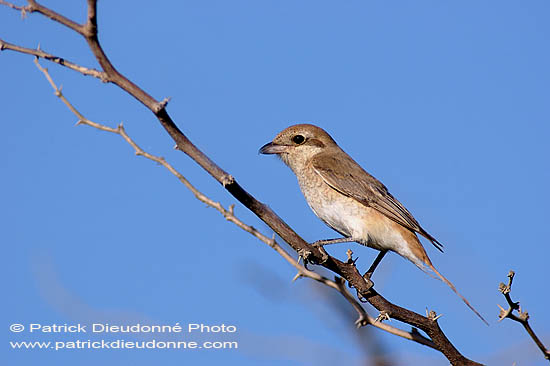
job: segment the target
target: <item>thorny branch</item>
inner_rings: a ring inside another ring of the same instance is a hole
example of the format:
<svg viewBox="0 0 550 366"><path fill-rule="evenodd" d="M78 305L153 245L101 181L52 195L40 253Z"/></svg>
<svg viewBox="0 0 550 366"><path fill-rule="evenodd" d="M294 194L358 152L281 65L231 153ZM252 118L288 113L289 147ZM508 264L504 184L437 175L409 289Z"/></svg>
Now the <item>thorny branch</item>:
<svg viewBox="0 0 550 366"><path fill-rule="evenodd" d="M98 78L103 81L107 81L107 77L105 73L94 69L84 67L76 64L63 58L42 51L39 46L37 49L32 49L23 47L6 42L0 38L0 50L12 50L17 52L36 56L37 57L42 58L69 68L82 74L92 76Z"/></svg>
<svg viewBox="0 0 550 366"><path fill-rule="evenodd" d="M153 155L143 150L127 133L122 123L114 128L87 119L69 102L62 92L61 88L56 85L47 69L40 65L36 57L35 63L39 70L43 73L54 90L54 94L65 104L74 115L78 117L77 125L87 125L102 131L114 133L121 136L134 150L137 156L142 156L163 166L183 183L194 195L200 201L220 212L226 219L271 247L299 271L296 277L307 277L324 284L340 292L360 315L355 324L359 327L369 324L393 334L422 344L436 349L434 344L427 338L414 331L407 332L383 323L368 315L364 309L359 303L349 292L344 285L346 283L339 277L335 277L335 280L331 280L313 271L308 270L297 261L273 239L266 236L253 227L244 223L235 216L233 204L227 209L218 202L212 200L197 189L187 179L162 157Z"/></svg>
<svg viewBox="0 0 550 366"><path fill-rule="evenodd" d="M256 199L240 186L233 177L218 166L189 140L176 125L166 111L167 99L159 102L117 71L104 52L97 37L97 0L88 0L87 21L83 24L79 24L32 0L28 0L28 5L23 7L11 6L7 2L0 0L0 4L7 5L24 13L38 12L82 35L99 63L105 76L102 80L113 83L131 95L153 112L163 127L176 143L176 148L185 153L222 185L234 197L263 221L276 233L307 261L323 266L347 280L350 286L355 288L360 298L367 301L382 313L392 318L406 323L425 332L439 351L454 365L480 365L463 356L452 344L440 328L435 318L426 317L391 303L370 287L352 261L343 262L311 246L292 229L267 206ZM234 218L232 210L224 210L226 218ZM8 49L19 52L22 50L6 47L3 41L0 50ZM250 233L259 238L259 234L255 230ZM36 53L31 53L38 57L42 57ZM273 241L269 245L274 246Z"/></svg>
<svg viewBox="0 0 550 366"><path fill-rule="evenodd" d="M499 317L499 321L508 318L520 323L521 323L529 335L541 351L546 359L550 361L550 352L540 340L532 329L528 321L529 319L529 315L527 311L522 310L518 302L514 302L511 298L510 293L513 280L515 273L514 271L510 270L508 276L508 284L500 283L499 286L499 290L504 296L508 304L508 309L505 309L499 305L500 310ZM513 311L517 311L518 315L514 314Z"/></svg>

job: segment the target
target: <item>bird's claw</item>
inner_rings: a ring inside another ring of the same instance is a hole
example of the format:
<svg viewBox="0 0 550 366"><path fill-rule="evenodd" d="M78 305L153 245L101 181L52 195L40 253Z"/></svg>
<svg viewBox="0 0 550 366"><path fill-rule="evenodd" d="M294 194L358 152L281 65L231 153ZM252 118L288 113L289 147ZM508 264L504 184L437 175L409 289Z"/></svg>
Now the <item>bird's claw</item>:
<svg viewBox="0 0 550 366"><path fill-rule="evenodd" d="M365 290L369 291L374 285L374 283L371 279L371 273L368 272L363 275L363 279L364 279L367 285L367 289Z"/></svg>
<svg viewBox="0 0 550 366"><path fill-rule="evenodd" d="M312 253L310 250L306 249L300 249L299 248L298 253L304 260L307 260Z"/></svg>
<svg viewBox="0 0 550 366"><path fill-rule="evenodd" d="M366 284L366 288L365 291L362 291L356 290L359 301L363 303L368 302L366 297L362 293L367 294L373 287L374 286L374 282L370 279L370 274L366 272L364 276L363 274L363 280L364 278ZM351 284L350 287L352 287Z"/></svg>
<svg viewBox="0 0 550 366"><path fill-rule="evenodd" d="M313 254L312 253L310 250L306 249L300 249L297 251L299 256L298 259L298 264L301 258L302 259L304 264L304 267L308 270L307 265L309 257Z"/></svg>
<svg viewBox="0 0 550 366"><path fill-rule="evenodd" d="M329 257L328 253L326 251L323 246L319 246L318 248L321 253L322 257L321 258L321 262L318 264L322 264L326 263Z"/></svg>
<svg viewBox="0 0 550 366"><path fill-rule="evenodd" d="M317 241L309 245L319 250L321 254L321 260L316 264L324 264L328 260L329 256L323 246L322 241ZM311 250L302 249L297 253L304 259L304 263L307 263L306 262L312 254Z"/></svg>

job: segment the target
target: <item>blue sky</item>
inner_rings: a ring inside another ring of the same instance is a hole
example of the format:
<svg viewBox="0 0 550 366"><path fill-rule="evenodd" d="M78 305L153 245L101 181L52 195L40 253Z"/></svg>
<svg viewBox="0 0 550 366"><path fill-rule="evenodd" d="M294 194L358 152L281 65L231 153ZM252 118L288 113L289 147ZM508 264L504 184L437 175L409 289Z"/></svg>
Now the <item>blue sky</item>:
<svg viewBox="0 0 550 366"><path fill-rule="evenodd" d="M257 149L285 127L298 122L314 123L326 129L344 150L384 184L445 247L444 255L425 245L433 262L492 324L483 325L446 286L394 254L386 258L375 275L376 288L391 301L424 314L426 306L444 315L439 321L446 334L466 356L487 364L547 365L520 325L507 320L497 324L498 304L506 305L497 288L511 268L517 272L512 294L530 312L532 325L546 345L550 345L547 281L550 250L548 242L550 99L549 3L545 1L382 2L368 1L198 1L142 3L100 1L99 12L100 40L116 67L156 98L172 97L168 111L186 135L251 193L270 206L308 241L336 237L309 209L290 170L273 157L257 155ZM75 127L76 118L59 102L29 56L0 52L2 114L4 143L0 145L3 173L0 183L4 292L2 319L4 341L30 340L117 339L113 336L12 334L7 330L10 324L140 323L153 324L195 323L236 325L236 335L202 335L194 340L237 340L239 350L188 350L14 351L5 346L4 357L9 364L149 365L212 364L267 365L360 364L365 356L356 336L366 334L384 347L397 365L442 365L446 360L438 352L378 331L353 330L353 318L341 316L350 310L327 290L308 280L290 282L296 271L271 249L229 223L214 210L197 201L175 178L161 167L136 156L120 138L83 126ZM186 156L173 150L173 144L148 110L116 88L43 61L68 98L87 118L113 126L123 121L129 134L148 152L164 156L206 194L227 206L236 201ZM0 7L0 39L42 49L87 66L97 67L82 39L35 13L24 20L15 11ZM358 265L367 268L376 253L368 248L345 244L328 250L343 259L349 246L359 258ZM84 2L49 1L45 4L76 20L84 20ZM236 214L268 236L272 232L237 202Z"/></svg>

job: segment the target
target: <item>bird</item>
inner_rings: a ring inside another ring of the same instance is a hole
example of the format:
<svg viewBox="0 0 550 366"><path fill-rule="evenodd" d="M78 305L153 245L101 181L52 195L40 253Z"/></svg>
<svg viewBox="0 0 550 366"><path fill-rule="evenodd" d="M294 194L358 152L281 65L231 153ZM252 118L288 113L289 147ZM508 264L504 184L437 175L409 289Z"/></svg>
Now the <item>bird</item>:
<svg viewBox="0 0 550 366"><path fill-rule="evenodd" d="M277 134L274 139L259 149L259 154L275 154L293 171L297 178L301 190L308 204L317 217L344 237L328 240L320 240L314 243L318 246L346 242L356 242L380 251L375 261L367 272L370 276L386 252L391 251L407 259L425 272L431 271L457 294L462 300L483 322L488 323L466 298L459 293L455 286L434 267L418 236L420 235L432 243L441 253L443 245L423 228L408 210L389 191L386 186L366 171L345 152L325 130L312 124L298 124L289 127Z"/></svg>

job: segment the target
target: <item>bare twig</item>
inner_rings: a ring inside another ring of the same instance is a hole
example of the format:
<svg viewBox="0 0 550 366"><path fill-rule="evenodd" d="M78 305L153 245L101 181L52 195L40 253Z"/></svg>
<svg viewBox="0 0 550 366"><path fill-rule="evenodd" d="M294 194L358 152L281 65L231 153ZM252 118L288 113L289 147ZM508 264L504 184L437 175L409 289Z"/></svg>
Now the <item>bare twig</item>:
<svg viewBox="0 0 550 366"><path fill-rule="evenodd" d="M4 5L9 7L15 10L22 11L20 12L25 12L26 10L24 6L19 6L15 4L2 0L0 0L0 5Z"/></svg>
<svg viewBox="0 0 550 366"><path fill-rule="evenodd" d="M508 318L517 322L521 323L529 335L541 351L546 359L550 361L550 352L540 340L531 327L528 321L529 319L529 315L527 311L522 310L518 302L513 302L510 295L513 279L516 273L510 269L508 276L508 284L500 283L499 286L499 290L504 296L509 306L507 310L497 304L500 309L499 317L499 321ZM514 311L518 311L518 315L513 314Z"/></svg>
<svg viewBox="0 0 550 366"><path fill-rule="evenodd" d="M156 100L116 70L107 57L100 44L97 35L97 0L88 0L88 14L86 23L81 25L72 21L32 0L29 0L28 11L40 13L80 34L84 37L106 76L105 80L114 83L138 100L153 112L161 124L176 143L176 148L184 152L221 184L226 190L264 222L307 261L318 264L334 272L348 281L350 285L356 289L358 294L381 312L385 312L391 318L404 322L424 331L431 339L438 350L442 352L453 365L480 365L463 356L452 344L440 328L438 323L419 314L391 303L370 287L353 263L346 263L323 253L317 248L311 246L292 229L267 206L259 201L242 188L233 177L217 165L191 142L176 125L167 112L164 103Z"/></svg>
<svg viewBox="0 0 550 366"><path fill-rule="evenodd" d="M82 35L84 35L85 30L83 26L75 22L52 10L38 3L34 0L28 0L28 5L24 7L26 11L30 13L36 12L40 13L53 20L61 24L66 26L72 30Z"/></svg>
<svg viewBox="0 0 550 366"><path fill-rule="evenodd" d="M27 48L12 44L0 39L0 50L10 50L26 54L33 55L37 57L42 58L66 67L85 75L93 76L103 81L107 81L107 77L105 73L101 71L94 69L84 67L76 64L63 58L44 52L40 48L34 49Z"/></svg>

